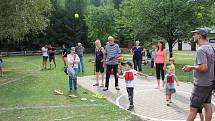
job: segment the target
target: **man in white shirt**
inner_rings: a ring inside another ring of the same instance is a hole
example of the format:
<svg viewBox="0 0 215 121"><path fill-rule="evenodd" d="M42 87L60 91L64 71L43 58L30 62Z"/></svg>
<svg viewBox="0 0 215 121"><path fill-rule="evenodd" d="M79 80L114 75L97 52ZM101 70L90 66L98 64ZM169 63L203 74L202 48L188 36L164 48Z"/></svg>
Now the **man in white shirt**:
<svg viewBox="0 0 215 121"><path fill-rule="evenodd" d="M45 47L44 45L41 49L43 58L43 68L46 69L48 57L48 49L46 44Z"/></svg>

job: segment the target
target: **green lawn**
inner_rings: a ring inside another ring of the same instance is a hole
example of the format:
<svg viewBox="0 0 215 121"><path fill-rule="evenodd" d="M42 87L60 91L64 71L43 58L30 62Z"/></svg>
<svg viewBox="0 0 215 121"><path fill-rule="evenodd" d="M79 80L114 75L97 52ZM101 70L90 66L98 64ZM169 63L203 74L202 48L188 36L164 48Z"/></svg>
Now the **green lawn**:
<svg viewBox="0 0 215 121"><path fill-rule="evenodd" d="M75 121L98 121L102 120L106 121L119 120L139 120L138 118L123 110L118 108L118 107L104 99L95 99L92 95L94 94L84 89L79 86L78 92L75 94L80 98L73 99L68 96L69 92L68 91L69 89L67 77L63 71L63 64L61 59L58 55L57 60L57 68L50 70L41 70L41 62L42 58L39 56L20 56L18 57L13 57L3 58L5 63L5 72L3 77L0 77L0 121L40 121L59 120L61 119ZM89 75L93 74L93 64L88 62L92 55L88 55L85 59L85 63L86 71L84 75ZM60 89L66 94L59 96L53 95L53 89ZM96 100L96 102L84 101L79 100L84 97L90 99ZM82 92L88 92L86 94Z"/></svg>

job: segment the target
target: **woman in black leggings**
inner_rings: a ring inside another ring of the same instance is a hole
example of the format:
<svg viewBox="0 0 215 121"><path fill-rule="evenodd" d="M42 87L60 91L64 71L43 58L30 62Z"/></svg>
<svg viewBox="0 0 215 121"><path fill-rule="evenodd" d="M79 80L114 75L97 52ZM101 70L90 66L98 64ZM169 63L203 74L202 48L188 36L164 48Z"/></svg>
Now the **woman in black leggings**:
<svg viewBox="0 0 215 121"><path fill-rule="evenodd" d="M166 65L166 53L165 46L163 41L159 41L158 44L157 49L155 49L155 62L156 68L157 84L157 89L161 88L160 87L160 76L161 76L163 81L162 86L163 88L164 86L164 72Z"/></svg>

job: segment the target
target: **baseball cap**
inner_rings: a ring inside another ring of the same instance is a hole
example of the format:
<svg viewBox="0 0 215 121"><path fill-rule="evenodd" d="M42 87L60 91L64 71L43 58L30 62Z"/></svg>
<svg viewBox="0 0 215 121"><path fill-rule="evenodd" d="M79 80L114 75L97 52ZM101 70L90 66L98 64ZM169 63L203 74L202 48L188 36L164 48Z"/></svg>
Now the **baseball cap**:
<svg viewBox="0 0 215 121"><path fill-rule="evenodd" d="M121 65L125 66L123 65L127 64L131 67L132 67L132 63L128 61L123 61L125 62L121 62Z"/></svg>
<svg viewBox="0 0 215 121"><path fill-rule="evenodd" d="M190 32L195 33L197 33L203 36L207 36L208 34L208 30L204 29L197 29L193 31Z"/></svg>

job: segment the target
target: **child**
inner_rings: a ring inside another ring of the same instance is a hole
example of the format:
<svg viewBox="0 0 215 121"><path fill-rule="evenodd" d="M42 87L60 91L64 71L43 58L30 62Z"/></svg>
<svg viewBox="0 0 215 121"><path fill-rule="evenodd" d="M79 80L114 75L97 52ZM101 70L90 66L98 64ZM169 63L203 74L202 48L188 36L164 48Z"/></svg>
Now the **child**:
<svg viewBox="0 0 215 121"><path fill-rule="evenodd" d="M124 71L123 77L120 78L125 78L126 86L127 91L130 105L129 106L127 110L131 111L131 109L132 111L134 107L133 102L133 98L134 82L134 76L137 75L142 75L144 74L136 71L137 70L132 69L132 64L133 63L129 62L125 61L127 62L122 62L122 64L125 68L125 73Z"/></svg>
<svg viewBox="0 0 215 121"><path fill-rule="evenodd" d="M177 86L179 86L178 82L176 78L176 75L174 73L174 69L172 65L171 64L167 64L167 74L166 74L164 79L166 91L166 96L167 106L171 105L169 104L172 103L171 98L172 94L176 92L174 84L175 80L177 84Z"/></svg>
<svg viewBox="0 0 215 121"><path fill-rule="evenodd" d="M175 61L173 57L169 59L169 62L175 71Z"/></svg>
<svg viewBox="0 0 215 121"><path fill-rule="evenodd" d="M0 55L0 70L1 78L3 75L3 64L2 55Z"/></svg>

